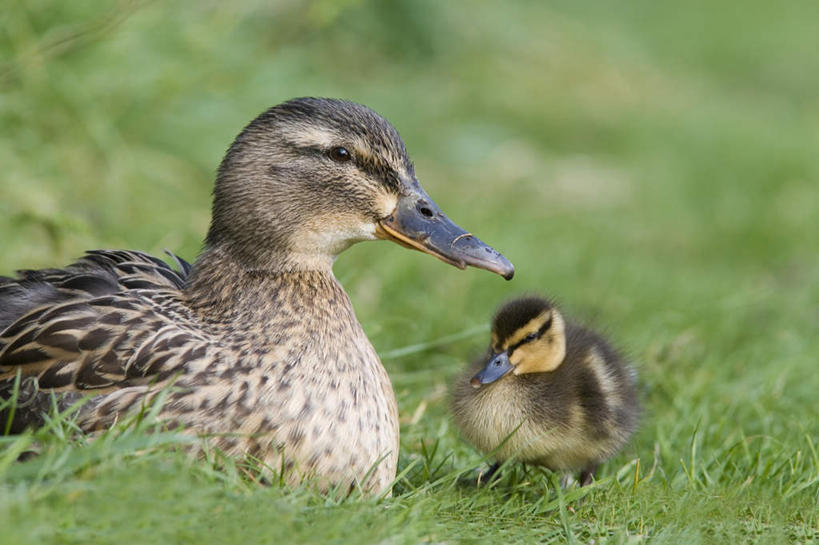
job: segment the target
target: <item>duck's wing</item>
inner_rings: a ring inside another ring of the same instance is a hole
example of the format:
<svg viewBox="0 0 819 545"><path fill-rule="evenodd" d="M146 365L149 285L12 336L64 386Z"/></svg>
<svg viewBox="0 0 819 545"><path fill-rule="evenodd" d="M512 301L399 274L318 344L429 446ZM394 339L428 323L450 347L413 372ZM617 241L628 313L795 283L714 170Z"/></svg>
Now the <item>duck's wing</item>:
<svg viewBox="0 0 819 545"><path fill-rule="evenodd" d="M136 289L182 289L191 266L182 259L168 252L180 267L179 271L175 270L162 260L139 251L111 250L94 250L87 252L82 259L62 269L25 270L17 271L17 277L0 277L0 333L31 310L44 306Z"/></svg>
<svg viewBox="0 0 819 545"><path fill-rule="evenodd" d="M39 388L54 391L104 391L166 378L187 361L199 358L206 348L207 340L191 323L187 308L179 296L186 277L185 261L178 261L183 271L176 271L159 259L139 252L123 251L94 251L64 270L21 271L17 279L3 278L0 283L0 353L0 381L12 379L18 372L25 377L36 376Z"/></svg>

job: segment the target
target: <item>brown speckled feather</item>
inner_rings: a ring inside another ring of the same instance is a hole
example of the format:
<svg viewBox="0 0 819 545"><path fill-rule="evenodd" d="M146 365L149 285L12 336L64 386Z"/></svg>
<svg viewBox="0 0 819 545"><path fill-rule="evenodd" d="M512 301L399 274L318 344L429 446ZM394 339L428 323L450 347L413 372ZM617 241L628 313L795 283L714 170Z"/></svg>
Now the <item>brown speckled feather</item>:
<svg viewBox="0 0 819 545"><path fill-rule="evenodd" d="M66 269L22 272L15 278L0 278L0 397L6 398L18 372L23 379L14 428L37 424L55 391L61 407L85 395L91 398L80 408L79 425L86 431L103 430L125 414L136 410L172 381L158 416L166 423L203 436L230 455L253 455L293 484L308 476L321 488L360 486L368 492L386 492L396 473L398 450L398 415L393 391L386 373L355 316L349 300L331 272L334 259L353 243L383 238L430 253L461 269L471 264L511 278L514 268L504 257L450 221L421 188L398 132L387 121L365 106L333 99L301 98L270 108L244 128L230 147L219 168L214 191L212 220L204 248L192 267L174 256L178 269L140 252L94 251Z"/></svg>
<svg viewBox="0 0 819 545"><path fill-rule="evenodd" d="M60 273L53 271L38 276L36 282L53 283L67 299L55 305L36 307L6 328L0 336L0 367L7 391L18 369L25 378L36 378L38 397L53 392L84 392L94 397L82 407L80 425L90 431L106 428L127 411L142 404L147 394L173 378L175 384L160 415L169 423L216 435L212 442L230 454L252 454L274 468L286 467L290 481L317 474L325 484L349 481L351 475L363 475L385 455L384 470L373 472L372 484L383 486L391 477L397 454L397 411L388 378L354 316L349 300L331 273L311 272L265 275L230 270L227 262L219 267L220 276L194 279L190 294L168 285L182 282L182 275L168 277L168 266L138 252L93 253L99 271L84 260ZM37 422L48 402L30 399L17 413L15 429ZM79 269L83 278L93 278L77 289L69 276ZM120 291L101 295L103 285ZM32 275L23 273L21 285L31 282ZM362 411L375 395L379 402ZM78 399L72 394L65 402Z"/></svg>
<svg viewBox="0 0 819 545"><path fill-rule="evenodd" d="M395 476L398 451L397 407L388 377L356 319L349 300L330 270L337 254L356 242L375 238L375 221L389 215L408 182L414 192L419 188L398 132L385 120L362 105L327 99L297 99L268 110L248 125L236 139L220 166L214 193L213 217L205 248L193 266L174 256L178 270L145 253L124 251L94 251L64 269L19 272L15 278L0 277L0 398L8 399L17 373L23 377L12 431L40 423L54 393L61 408L86 395L91 398L80 408L79 425L89 431L103 429L152 398L162 386L174 381L159 415L165 422L204 436L229 455L254 455L274 471L283 468L288 483L311 477L321 488L361 486L366 490L385 491ZM346 164L327 157L332 146L347 146L358 158Z"/></svg>
<svg viewBox="0 0 819 545"><path fill-rule="evenodd" d="M12 378L19 369L23 376L37 376L41 388L54 390L105 390L145 381L173 371L166 361L183 346L206 341L201 336L197 337L191 328L184 328L177 319L185 309L178 302L179 290L184 284L184 276L160 260L139 252L111 251L96 251L64 270L22 271L17 279L5 279L0 289L0 298L6 298L9 291L33 293L33 308L0 332L0 380ZM36 294L46 292L58 303L43 304L36 299Z"/></svg>

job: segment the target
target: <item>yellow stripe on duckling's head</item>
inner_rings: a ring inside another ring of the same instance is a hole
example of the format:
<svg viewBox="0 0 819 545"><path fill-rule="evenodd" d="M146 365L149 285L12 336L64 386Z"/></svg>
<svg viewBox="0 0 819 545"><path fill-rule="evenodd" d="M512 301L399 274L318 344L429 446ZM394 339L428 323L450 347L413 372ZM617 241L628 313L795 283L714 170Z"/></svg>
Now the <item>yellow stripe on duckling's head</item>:
<svg viewBox="0 0 819 545"><path fill-rule="evenodd" d="M565 324L562 316L548 299L537 297L526 297L507 302L494 316L492 330L492 348L495 353L507 352L511 363L514 367L513 374L518 375L529 373L554 371L562 362L566 354Z"/></svg>
<svg viewBox="0 0 819 545"><path fill-rule="evenodd" d="M564 320L558 311L553 308L529 322L516 338L520 336L519 344L510 354L510 361L514 367L513 374L518 375L529 373L546 372L553 371L558 368L565 358L566 351L565 328ZM527 337L532 340L526 341Z"/></svg>

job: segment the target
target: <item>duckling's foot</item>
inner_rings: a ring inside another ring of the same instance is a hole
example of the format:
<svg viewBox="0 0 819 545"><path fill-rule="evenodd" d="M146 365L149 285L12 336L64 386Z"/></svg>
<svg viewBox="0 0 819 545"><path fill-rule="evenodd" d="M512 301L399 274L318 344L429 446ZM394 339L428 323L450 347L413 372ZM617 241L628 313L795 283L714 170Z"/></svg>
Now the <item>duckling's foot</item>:
<svg viewBox="0 0 819 545"><path fill-rule="evenodd" d="M579 478L581 487L589 485L594 481L595 474L597 469L597 465L595 464L587 467L580 472Z"/></svg>
<svg viewBox="0 0 819 545"><path fill-rule="evenodd" d="M482 484L487 484L495 477L497 472L501 465L499 461L490 466L488 470L484 472L479 474L478 479L478 487Z"/></svg>

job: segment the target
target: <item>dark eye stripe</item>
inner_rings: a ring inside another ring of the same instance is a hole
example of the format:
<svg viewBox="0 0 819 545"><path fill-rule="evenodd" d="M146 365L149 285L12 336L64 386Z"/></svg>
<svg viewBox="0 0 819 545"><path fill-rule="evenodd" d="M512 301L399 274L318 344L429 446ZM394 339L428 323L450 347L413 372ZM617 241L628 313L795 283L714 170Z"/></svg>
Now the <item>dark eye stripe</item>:
<svg viewBox="0 0 819 545"><path fill-rule="evenodd" d="M389 165L370 156L366 155L353 155L348 148L344 147L350 154L349 161L355 164L361 171L366 173L382 183L387 189L396 193L400 193L402 189L402 183L397 173ZM335 161L331 155L332 151L342 146L337 146L329 150L316 146L298 146L294 145L293 148L303 154L318 156L328 157Z"/></svg>
<svg viewBox="0 0 819 545"><path fill-rule="evenodd" d="M508 354L509 356L518 348L522 345L533 341L539 338L549 329L552 324L552 314L549 318L537 331L534 339L527 339L528 335L508 349Z"/></svg>
<svg viewBox="0 0 819 545"><path fill-rule="evenodd" d="M540 336L547 330L551 327L553 320L553 316L554 315L550 314L549 319L539 328L538 333L538 337Z"/></svg>

